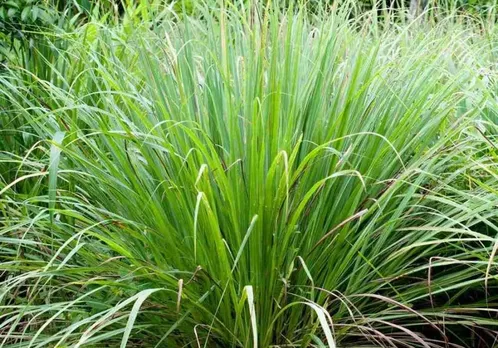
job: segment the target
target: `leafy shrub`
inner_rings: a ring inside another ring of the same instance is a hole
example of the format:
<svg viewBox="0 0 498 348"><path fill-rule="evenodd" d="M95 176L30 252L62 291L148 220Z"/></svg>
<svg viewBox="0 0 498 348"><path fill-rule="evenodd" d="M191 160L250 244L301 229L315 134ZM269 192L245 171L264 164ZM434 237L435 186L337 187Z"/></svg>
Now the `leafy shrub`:
<svg viewBox="0 0 498 348"><path fill-rule="evenodd" d="M45 2L41 0L0 0L0 31L13 39L16 38L21 39L27 36L29 37L32 31L46 26L53 23L55 11L51 6L47 6Z"/></svg>

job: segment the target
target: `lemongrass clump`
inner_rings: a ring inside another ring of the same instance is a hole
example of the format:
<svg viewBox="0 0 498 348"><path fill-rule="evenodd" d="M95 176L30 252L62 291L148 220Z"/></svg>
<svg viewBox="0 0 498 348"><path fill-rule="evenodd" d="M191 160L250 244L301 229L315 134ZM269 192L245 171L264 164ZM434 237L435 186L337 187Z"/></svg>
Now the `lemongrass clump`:
<svg viewBox="0 0 498 348"><path fill-rule="evenodd" d="M334 8L310 14L303 8L280 9L255 5L243 7L226 4L221 7L198 6L198 17L174 15L168 8L158 17L110 25L94 20L52 41L50 60L37 60L47 74L40 78L34 70L13 64L0 76L2 112L0 140L1 278L0 338L4 346L33 347L56 346L287 346L471 346L479 342L491 342L496 328L497 179L494 114L494 32L481 33L476 24L463 24L453 17L436 23L393 18L378 22L374 14L352 21L347 10Z"/></svg>

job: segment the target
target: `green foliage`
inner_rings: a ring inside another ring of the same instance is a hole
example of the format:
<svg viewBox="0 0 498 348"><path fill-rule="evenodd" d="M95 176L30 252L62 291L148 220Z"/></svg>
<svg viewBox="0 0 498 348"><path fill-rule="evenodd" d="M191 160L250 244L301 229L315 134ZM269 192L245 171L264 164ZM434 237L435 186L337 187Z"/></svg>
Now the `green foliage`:
<svg viewBox="0 0 498 348"><path fill-rule="evenodd" d="M453 16L435 24L422 20L408 23L399 18L379 23L375 12L351 21L349 9L319 9L310 15L305 8L265 8L259 5L217 8L212 3L194 8L201 16L178 16L174 8L130 7L119 23L93 15L69 32L58 32L35 51L35 59L16 58L0 78L0 346L11 347L141 347L214 346L225 347L314 346L343 347L402 346L413 347L480 346L493 341L497 327L498 280L497 275L498 195L496 97L498 72L495 64L497 33L491 25L472 26Z"/></svg>
<svg viewBox="0 0 498 348"><path fill-rule="evenodd" d="M21 38L31 33L28 32L45 27L54 22L55 14L55 10L51 7L47 5L45 1L39 0L0 0L0 31L13 37Z"/></svg>
<svg viewBox="0 0 498 348"><path fill-rule="evenodd" d="M30 61L35 60L36 50L42 50L55 26L62 23L65 25L61 15L52 4L42 0L0 0L0 60L5 63L12 59L20 58L24 60L23 65Z"/></svg>

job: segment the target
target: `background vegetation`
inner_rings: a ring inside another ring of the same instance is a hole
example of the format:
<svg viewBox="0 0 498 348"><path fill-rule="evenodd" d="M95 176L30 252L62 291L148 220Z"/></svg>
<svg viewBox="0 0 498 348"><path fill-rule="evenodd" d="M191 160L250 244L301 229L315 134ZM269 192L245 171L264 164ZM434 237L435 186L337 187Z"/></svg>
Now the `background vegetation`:
<svg viewBox="0 0 498 348"><path fill-rule="evenodd" d="M439 5L414 18L408 8L359 10L356 2L305 5L275 2L212 2L185 4L141 1L116 8L110 3L25 1L0 1L4 59L0 75L0 345L8 347L172 347L268 347L272 346L361 347L491 347L496 344L498 324L497 239L498 232L497 109L497 33L493 5L479 15Z"/></svg>

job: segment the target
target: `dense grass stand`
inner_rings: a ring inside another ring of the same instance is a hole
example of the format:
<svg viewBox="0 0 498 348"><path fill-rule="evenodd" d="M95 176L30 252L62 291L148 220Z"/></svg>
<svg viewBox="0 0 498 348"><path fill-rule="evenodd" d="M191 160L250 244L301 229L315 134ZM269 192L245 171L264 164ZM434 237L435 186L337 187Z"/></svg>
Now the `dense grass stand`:
<svg viewBox="0 0 498 348"><path fill-rule="evenodd" d="M316 8L267 6L224 2L194 5L186 14L169 5L148 7L141 5L128 7L120 18L92 11L82 20L66 21L28 46L30 56L12 51L0 75L0 342L4 347L373 347L492 347L497 338L497 222L498 208L496 57L497 32L492 17L439 16L435 10L412 21L403 9L378 14L377 10L352 19L349 7Z"/></svg>

